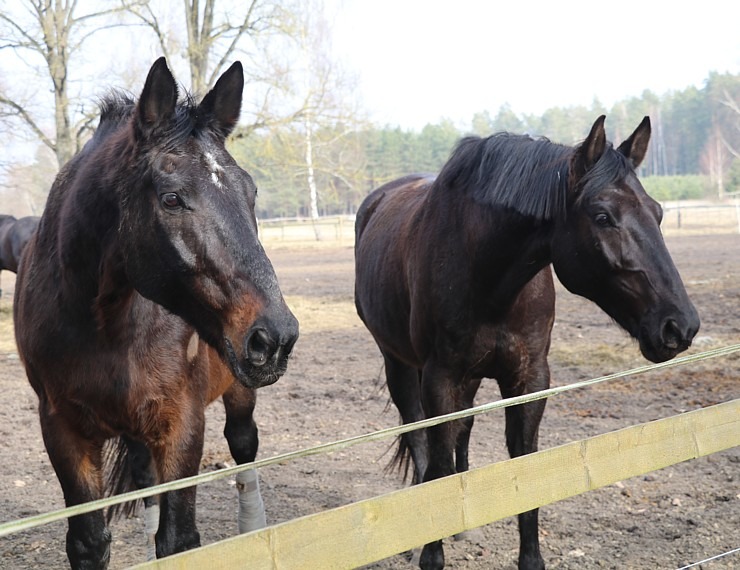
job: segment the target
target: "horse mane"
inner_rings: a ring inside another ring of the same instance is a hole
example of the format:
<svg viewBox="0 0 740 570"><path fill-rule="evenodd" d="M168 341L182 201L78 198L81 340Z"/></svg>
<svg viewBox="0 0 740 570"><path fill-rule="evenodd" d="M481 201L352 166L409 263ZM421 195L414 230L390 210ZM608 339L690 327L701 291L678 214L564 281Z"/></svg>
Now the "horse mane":
<svg viewBox="0 0 740 570"><path fill-rule="evenodd" d="M569 160L573 153L573 148L553 143L546 139L501 132L485 138L474 136L464 137L458 144L440 173L437 183L470 195L478 203L508 207L523 215L542 220L548 220L564 215L569 177Z"/></svg>
<svg viewBox="0 0 740 570"><path fill-rule="evenodd" d="M571 162L576 148L555 143L543 137L537 138L503 132L484 138L473 136L463 138L458 144L436 180L435 185L469 194L477 203L507 207L525 216L541 220L549 220L565 217L569 190L579 192L581 196L588 195L591 190L603 188L624 179L634 168L626 157L609 143L596 163L578 182L576 188L571 188Z"/></svg>

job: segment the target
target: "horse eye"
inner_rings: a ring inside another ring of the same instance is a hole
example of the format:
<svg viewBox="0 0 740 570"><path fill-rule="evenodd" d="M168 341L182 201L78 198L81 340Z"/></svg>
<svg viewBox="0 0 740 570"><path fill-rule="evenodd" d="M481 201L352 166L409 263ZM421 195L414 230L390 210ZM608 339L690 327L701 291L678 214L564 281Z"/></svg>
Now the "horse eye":
<svg viewBox="0 0 740 570"><path fill-rule="evenodd" d="M161 202L164 207L168 209L176 209L182 207L183 203L177 193L166 193L161 196Z"/></svg>
<svg viewBox="0 0 740 570"><path fill-rule="evenodd" d="M607 227L611 225L609 216L604 213L600 213L595 216L594 221L598 226L603 227Z"/></svg>

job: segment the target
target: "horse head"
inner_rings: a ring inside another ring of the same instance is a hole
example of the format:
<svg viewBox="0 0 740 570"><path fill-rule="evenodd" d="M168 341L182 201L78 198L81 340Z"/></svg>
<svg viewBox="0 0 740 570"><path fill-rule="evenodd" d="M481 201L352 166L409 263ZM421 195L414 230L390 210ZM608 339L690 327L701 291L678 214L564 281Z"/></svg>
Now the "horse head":
<svg viewBox="0 0 740 570"><path fill-rule="evenodd" d="M566 214L557 224L553 246L553 266L559 278L566 288L595 302L622 327L638 340L642 354L653 362L665 361L688 348L699 327L699 317L685 290L684 286L664 242L660 228L662 209L644 190L635 172L647 152L651 130L649 118L645 117L633 133L616 150L607 142L604 127L605 116L597 118L586 140L576 148L571 160Z"/></svg>
<svg viewBox="0 0 740 570"><path fill-rule="evenodd" d="M165 307L193 326L202 339L215 348L239 381L252 388L274 383L286 370L287 360L298 335L298 323L284 301L272 267L258 239L254 209L257 189L250 175L240 167L225 148L225 140L239 120L244 79L241 63L234 63L199 103L178 103L178 87L163 57L154 62L130 121L128 171L119 183L120 220L119 243L124 270L139 294Z"/></svg>

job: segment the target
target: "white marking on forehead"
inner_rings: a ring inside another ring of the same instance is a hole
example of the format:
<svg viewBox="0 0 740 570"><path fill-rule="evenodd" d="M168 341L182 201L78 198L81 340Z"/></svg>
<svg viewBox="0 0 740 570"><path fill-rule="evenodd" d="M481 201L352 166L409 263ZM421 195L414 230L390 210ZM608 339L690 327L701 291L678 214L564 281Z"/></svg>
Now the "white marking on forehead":
<svg viewBox="0 0 740 570"><path fill-rule="evenodd" d="M219 187L219 188L223 186L220 179L220 176L224 169L216 160L214 156L210 152L206 152L204 155L207 164L211 171L211 179L214 184Z"/></svg>

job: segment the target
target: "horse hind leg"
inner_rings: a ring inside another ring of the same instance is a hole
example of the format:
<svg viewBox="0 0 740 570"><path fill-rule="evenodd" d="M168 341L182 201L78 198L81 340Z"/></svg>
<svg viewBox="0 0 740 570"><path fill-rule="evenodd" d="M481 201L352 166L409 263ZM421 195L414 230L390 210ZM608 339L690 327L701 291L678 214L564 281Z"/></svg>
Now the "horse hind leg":
<svg viewBox="0 0 740 570"><path fill-rule="evenodd" d="M420 372L415 368L405 364L391 355L383 352L387 385L392 399L400 414L403 424L411 423L425 419L421 398L421 387ZM401 435L398 451L392 463L398 465L403 471L409 455L414 467L414 472L412 483L418 483L422 481L428 465L427 439L425 430L416 430Z"/></svg>
<svg viewBox="0 0 740 570"><path fill-rule="evenodd" d="M103 442L92 441L83 437L64 416L58 413L51 413L42 398L39 407L41 429L46 449L63 491L66 506L72 506L98 499L103 496L102 459ZM111 535L101 510L72 517L68 521L68 529L66 539L66 551L71 567L75 570L98 570L107 568L109 563Z"/></svg>
<svg viewBox="0 0 740 570"><path fill-rule="evenodd" d="M231 454L238 465L250 463L255 460L258 449L258 428L253 418L253 414L256 403L256 395L255 391L245 387L236 381L223 395L223 401L226 413L226 424L224 430ZM237 517L239 534L266 527L266 516L264 502L261 496L258 473L254 468L237 474L236 479L236 486L238 494L238 513Z"/></svg>
<svg viewBox="0 0 740 570"><path fill-rule="evenodd" d="M151 453L146 445L136 440L123 436L123 440L127 449L131 476L133 483L137 489L148 488L157 484L157 476ZM156 559L156 534L159 528L160 516L159 495L143 498L145 509L144 515L147 557L148 562Z"/></svg>

